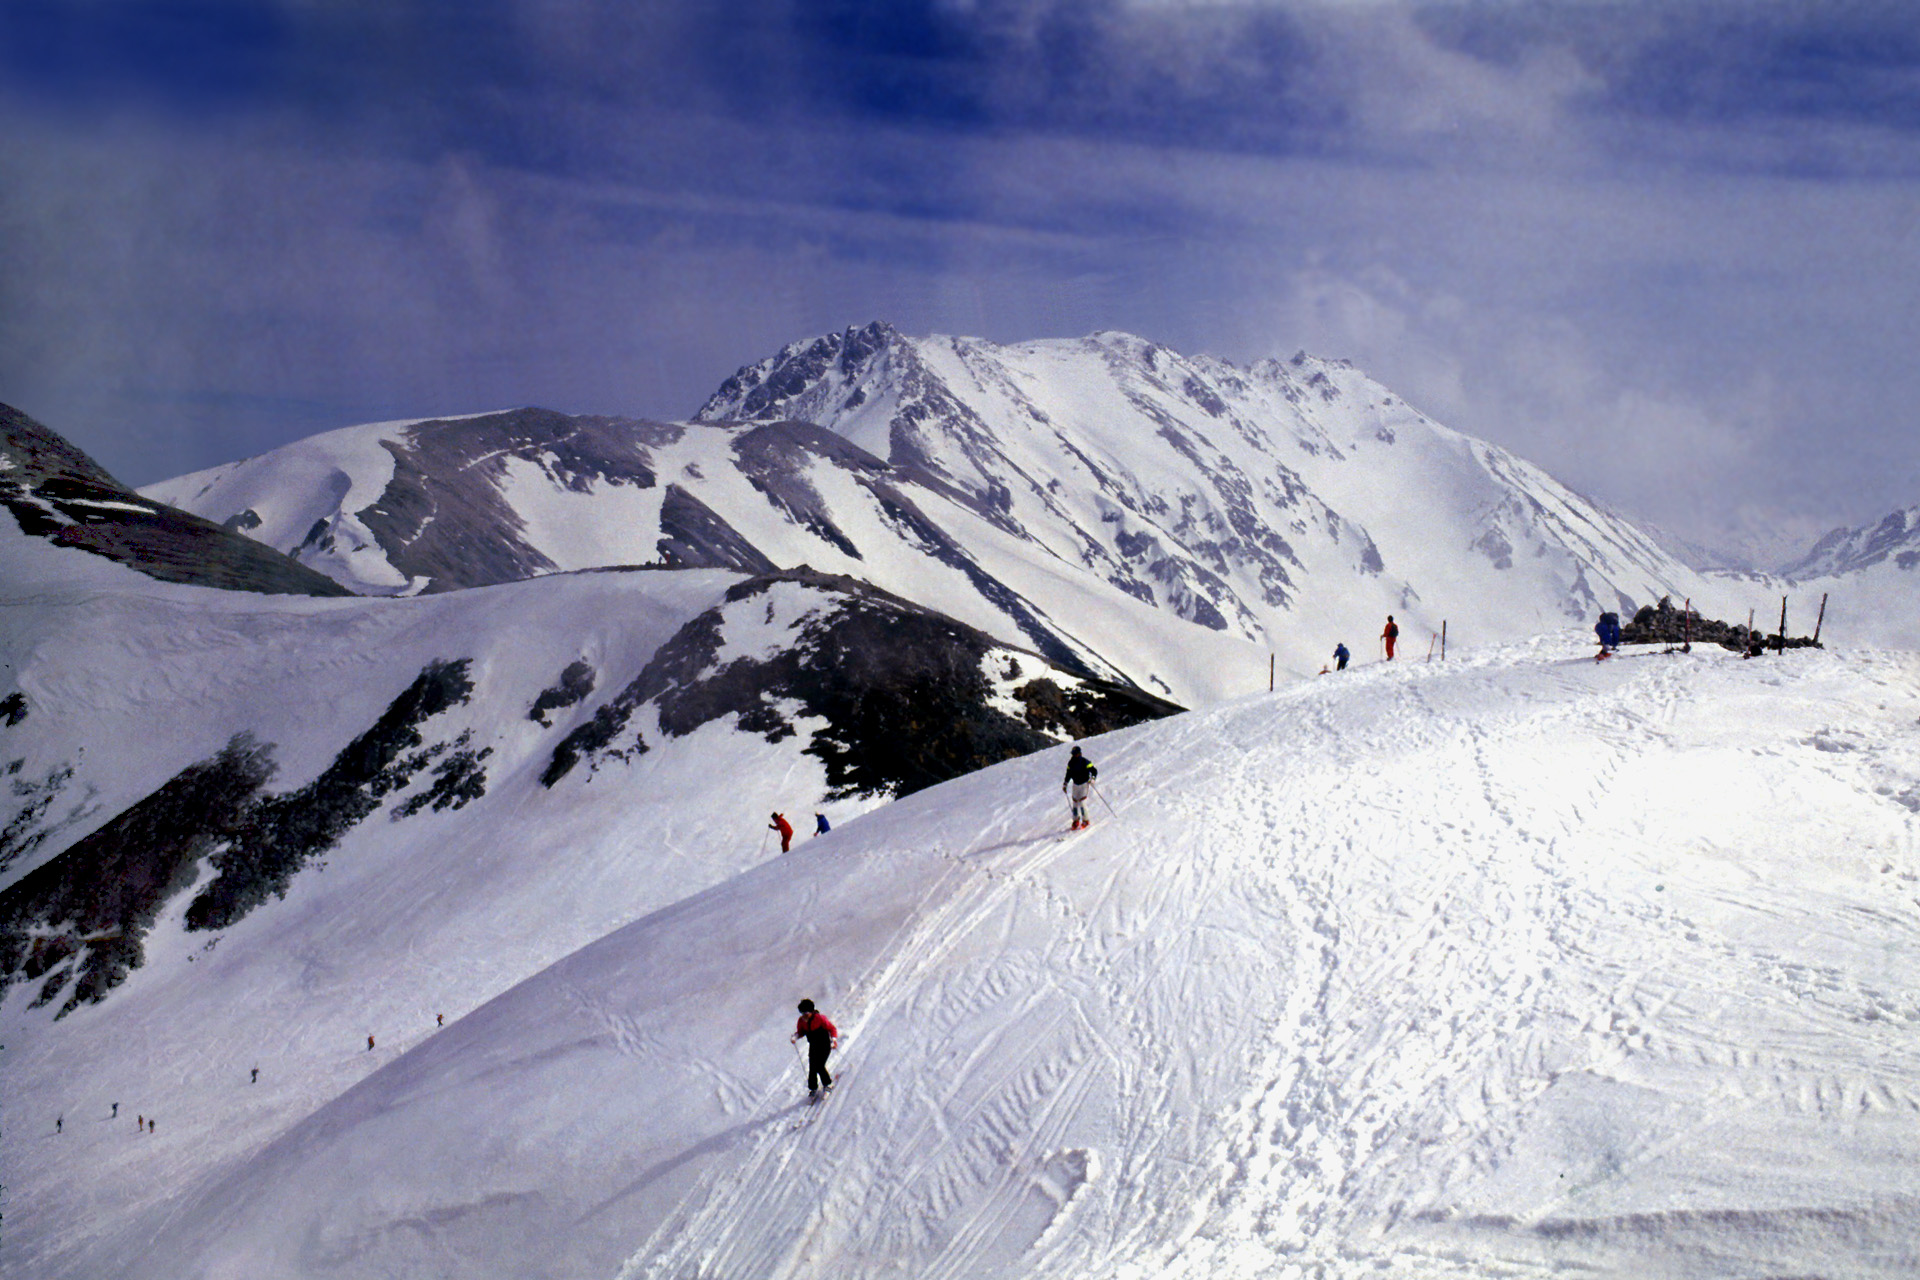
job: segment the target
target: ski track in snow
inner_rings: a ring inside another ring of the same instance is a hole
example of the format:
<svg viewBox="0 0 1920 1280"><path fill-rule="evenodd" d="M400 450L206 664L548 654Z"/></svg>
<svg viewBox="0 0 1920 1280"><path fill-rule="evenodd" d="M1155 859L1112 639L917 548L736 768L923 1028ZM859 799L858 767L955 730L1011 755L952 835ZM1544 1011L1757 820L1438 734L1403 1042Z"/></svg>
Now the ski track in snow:
<svg viewBox="0 0 1920 1280"><path fill-rule="evenodd" d="M1092 741L1102 781L1090 831L1066 834L1057 751L1009 763L905 799L836 830L834 840L611 935L496 1001L429 1061L405 1056L301 1127L209 1202L177 1201L163 1211L155 1274L224 1274L253 1240L322 1232L330 1248L247 1275L437 1274L526 1275L524 1247L501 1248L533 1190L555 1207L542 1275L617 1275L623 1280L1078 1277L1901 1276L1919 1268L1920 849L1908 789L1920 782L1920 661L1910 655L1797 655L1750 665L1716 652L1589 662L1576 640L1552 639L1437 664L1380 664ZM722 1020L757 1000L786 1008L811 993L843 1031L833 1095L809 1109L782 1013L754 1033ZM407 1207L329 1207L321 1192L358 1162L413 1193ZM554 1100L580 1109L562 1149L464 1135L474 1105L489 1107L481 1131L538 1132ZM593 1114L607 1079L650 1121L617 1135ZM408 1172L419 1167L473 1166L458 1190ZM466 1080L526 1063L526 1085Z"/></svg>
<svg viewBox="0 0 1920 1280"><path fill-rule="evenodd" d="M1675 660L1610 696L1584 663L1516 699L1492 682L1405 683L1377 717L1356 725L1331 698L1300 698L1321 754L1249 748L1223 770L1219 752L1169 750L1171 734L1255 744L1272 737L1273 707L1260 703L1160 731L1158 759L1191 761L1121 807L1123 822L1145 805L1192 839L1141 852L1157 883L1115 890L1143 867L1114 865L1090 884L1055 875L1063 856L1104 836L1009 839L1031 807L1006 811L933 885L912 929L882 949L888 961L838 996L857 1074L804 1129L762 1125L735 1159L715 1165L620 1271L621 1277L1342 1274L1562 1274L1553 1239L1608 1228L1581 1208L1645 1168L1768 1111L1830 1125L1877 1112L1912 1122L1919 1059L1860 1062L1854 1029L1861 1016L1920 1018L1912 994L1869 991L1847 973L1711 939L1675 908L1684 862L1623 894L1618 863L1580 857L1590 832L1621 804L1635 759L1667 741L1699 674ZM1560 1157L1535 1185L1502 1185L1530 1127L1567 1095L1622 1093L1620 1132ZM1792 935L1827 918L1826 902L1799 912L1757 883L1754 892L1709 890L1705 901ZM1176 1046L1181 1032L1200 1025L1244 1057L1242 1097ZM1109 1158L1071 1143L1075 1123L1089 1107L1105 1110ZM976 1026L995 1028L933 1075L909 1048L956 1045ZM1718 1020L1736 995L1767 1032L1756 1042ZM1439 1229L1456 1219L1501 1235L1492 1255ZM1553 756L1555 739L1576 719L1590 729L1577 759ZM794 1093L787 1076L769 1082L754 1110L777 1113ZM1359 738L1397 744L1393 759L1340 747ZM1102 760L1106 778L1127 777L1134 749ZM1912 893L1887 917L1912 935ZM1185 1122L1169 1120L1162 1089L1187 1102ZM1384 1250L1367 1242L1405 1224L1407 1239ZM1720 992L1700 990L1701 971L1718 973ZM1629 849L1628 873L1657 874ZM1231 966L1235 990L1207 981Z"/></svg>

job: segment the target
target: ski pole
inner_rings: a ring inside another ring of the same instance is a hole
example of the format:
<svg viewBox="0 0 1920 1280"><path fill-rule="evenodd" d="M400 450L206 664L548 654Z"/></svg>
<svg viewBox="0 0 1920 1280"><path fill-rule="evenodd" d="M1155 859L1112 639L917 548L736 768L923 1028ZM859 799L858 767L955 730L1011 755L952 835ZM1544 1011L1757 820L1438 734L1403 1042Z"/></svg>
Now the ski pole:
<svg viewBox="0 0 1920 1280"><path fill-rule="evenodd" d="M1103 806L1107 807L1111 816L1118 818L1112 807L1098 788L1097 783L1092 783L1089 787L1097 797L1101 799Z"/></svg>

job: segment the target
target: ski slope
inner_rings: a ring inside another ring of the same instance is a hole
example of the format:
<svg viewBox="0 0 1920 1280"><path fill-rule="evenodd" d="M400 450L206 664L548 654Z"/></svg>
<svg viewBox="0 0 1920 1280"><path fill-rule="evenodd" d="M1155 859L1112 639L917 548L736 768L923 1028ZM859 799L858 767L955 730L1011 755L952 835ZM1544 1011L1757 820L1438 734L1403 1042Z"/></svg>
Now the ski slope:
<svg viewBox="0 0 1920 1280"><path fill-rule="evenodd" d="M1583 639L1565 634L1433 664L1373 665L1089 741L1105 797L1091 831L1067 836L1058 786L1064 750L1012 761L909 797L601 938L431 1035L251 1150L212 1158L200 1144L89 1122L58 1136L9 1116L9 1195L110 1202L123 1182L149 1189L143 1209L71 1216L31 1257L0 1249L4 1276L241 1277L989 1277L1908 1276L1920 1265L1920 656L1803 652L1747 663L1715 649L1593 663ZM810 1110L787 1036L801 995L814 997L844 1032L837 1092ZM156 1023L215 1024L227 1014L219 995L175 983L145 1011ZM178 1105L215 1133L255 1101L233 1087L181 1092ZM114 1050L148 1073L194 1074L180 1047L131 1041ZM350 1010L287 1010L286 1016L354 1026Z"/></svg>

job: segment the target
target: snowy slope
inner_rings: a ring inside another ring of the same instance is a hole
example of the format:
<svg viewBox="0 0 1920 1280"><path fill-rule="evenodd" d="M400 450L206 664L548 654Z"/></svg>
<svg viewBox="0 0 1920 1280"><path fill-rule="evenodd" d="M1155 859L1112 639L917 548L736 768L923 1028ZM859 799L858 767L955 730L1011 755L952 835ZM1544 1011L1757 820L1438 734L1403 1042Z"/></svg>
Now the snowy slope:
<svg viewBox="0 0 1920 1280"><path fill-rule="evenodd" d="M1171 710L1086 684L952 622L859 585L814 576L752 577L724 570L583 573L406 600L270 597L165 584L80 550L0 530L0 1033L7 1084L0 1121L0 1184L9 1189L0 1265L31 1276L77 1221L119 1215L170 1186L133 1180L77 1189L20 1141L83 1094L128 1102L116 1133L143 1114L214 1162L248 1152L412 1043L590 940L778 854L766 815L777 808L810 833L815 812L845 820L886 798L1070 735ZM246 1082L238 1111L214 1116L198 1099ZM67 1133L97 1118L73 1106ZM916 726L903 704L940 723Z"/></svg>
<svg viewBox="0 0 1920 1280"><path fill-rule="evenodd" d="M325 596L347 595L334 581L270 549L186 511L144 497L124 487L81 450L13 407L0 403L0 520L10 535L45 541L109 562L128 566L147 577L235 590Z"/></svg>
<svg viewBox="0 0 1920 1280"><path fill-rule="evenodd" d="M1253 639L1327 628L1351 641L1371 638L1386 611L1431 630L1448 617L1477 638L1521 636L1671 592L1706 597L1712 588L1628 523L1593 506L1512 454L1436 424L1345 363L1304 356L1241 368L1208 356L1190 357L1121 332L1004 346L968 338L910 338L875 325L798 343L736 375L698 414L703 420L800 418L826 425L929 486L942 488L1043 551L1203 625Z"/></svg>
<svg viewBox="0 0 1920 1280"><path fill-rule="evenodd" d="M41 1114L65 1101L69 1132L8 1115L10 1210L39 1215L0 1260L5 1276L629 1277L1906 1276L1920 1266L1920 842L1920 660L1808 651L1748 663L1716 650L1588 662L1584 637L1569 634L1438 664L1375 665L1094 740L1107 808L1084 836L1062 834L1058 752L1008 762L865 814L816 844L608 934L326 1098L253 1093L200 1038L226 1035L238 970L214 988L171 978L147 991L140 1021L85 1045L110 1065L81 1071L73 1043L41 1039L11 1065ZM787 1037L797 996L813 995L843 1029L840 1089L818 1110L805 1110ZM366 1019L319 1001L281 1015L347 1056ZM110 1087L130 1110L164 1091L161 1130L142 1139L104 1118ZM297 918L281 942L296 957L340 917ZM522 857L573 856L579 826ZM404 1005L366 966L367 997Z"/></svg>
<svg viewBox="0 0 1920 1280"><path fill-rule="evenodd" d="M1444 620L1452 638L1478 643L1524 636L1672 593L1721 614L1753 607L1740 586L1694 573L1637 531L1506 452L1437 425L1343 363L1301 358L1242 369L1209 357L1186 357L1125 334L1004 346L964 338L912 338L873 324L795 345L731 378L690 424L574 416L539 410L343 429L246 461L150 486L146 493L231 525L367 593L436 591L608 564L813 569L861 578L1084 673L1120 678L1189 706L1264 688L1269 653L1292 675L1315 672L1338 641L1371 653L1387 613L1398 617L1407 647L1424 652Z"/></svg>

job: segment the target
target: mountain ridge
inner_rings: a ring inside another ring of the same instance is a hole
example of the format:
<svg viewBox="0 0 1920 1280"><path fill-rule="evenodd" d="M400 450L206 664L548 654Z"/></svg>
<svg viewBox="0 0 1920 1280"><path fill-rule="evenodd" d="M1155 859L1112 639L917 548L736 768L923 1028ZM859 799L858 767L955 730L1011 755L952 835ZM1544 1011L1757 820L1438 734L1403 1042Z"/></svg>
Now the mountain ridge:
<svg viewBox="0 0 1920 1280"><path fill-rule="evenodd" d="M1346 363L1302 355L1243 368L1120 333L1006 345L965 338L912 338L880 322L796 342L729 377L687 423L581 417L534 409L328 432L259 458L149 486L149 493L237 526L365 591L408 593L602 564L813 569L861 577L1086 675L1125 682L1188 706L1262 687L1269 653L1294 675L1315 671L1337 640L1362 645L1394 613L1413 646L1448 621L1455 640L1509 639L1673 594L1727 613L1744 611L1742 588L1695 573L1639 532L1506 451L1436 424Z"/></svg>

